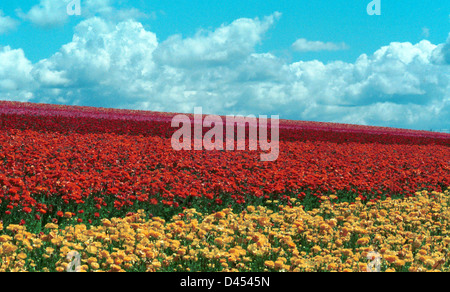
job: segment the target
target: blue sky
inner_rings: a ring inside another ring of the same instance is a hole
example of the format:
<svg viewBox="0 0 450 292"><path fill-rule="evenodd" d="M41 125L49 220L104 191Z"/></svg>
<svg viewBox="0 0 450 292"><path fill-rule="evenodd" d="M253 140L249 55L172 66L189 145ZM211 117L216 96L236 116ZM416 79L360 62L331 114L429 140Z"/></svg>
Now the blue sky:
<svg viewBox="0 0 450 292"><path fill-rule="evenodd" d="M368 15L366 9L370 0L328 1L211 1L81 0L81 16L68 16L66 10L67 0L14 1L4 0L0 4L0 99L167 111L192 112L195 106L202 106L205 112L221 114L278 114L282 118L359 124L442 131L450 128L450 3L445 0L423 1L381 1L381 15Z"/></svg>

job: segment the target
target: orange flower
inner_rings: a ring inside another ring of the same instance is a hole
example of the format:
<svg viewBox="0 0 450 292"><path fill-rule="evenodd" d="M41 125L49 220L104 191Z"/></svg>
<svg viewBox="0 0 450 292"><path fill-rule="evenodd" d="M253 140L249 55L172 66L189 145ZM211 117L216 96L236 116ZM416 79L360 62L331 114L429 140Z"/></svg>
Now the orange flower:
<svg viewBox="0 0 450 292"><path fill-rule="evenodd" d="M367 245L369 243L370 239L366 237L364 237L357 240L359 241L355 242L359 245Z"/></svg>
<svg viewBox="0 0 450 292"><path fill-rule="evenodd" d="M266 267L270 268L274 268L275 264L273 261L265 261L265 263L264 263Z"/></svg>
<svg viewBox="0 0 450 292"><path fill-rule="evenodd" d="M393 263L398 260L398 257L395 255L386 255L388 256L384 256L384 259L391 263Z"/></svg>

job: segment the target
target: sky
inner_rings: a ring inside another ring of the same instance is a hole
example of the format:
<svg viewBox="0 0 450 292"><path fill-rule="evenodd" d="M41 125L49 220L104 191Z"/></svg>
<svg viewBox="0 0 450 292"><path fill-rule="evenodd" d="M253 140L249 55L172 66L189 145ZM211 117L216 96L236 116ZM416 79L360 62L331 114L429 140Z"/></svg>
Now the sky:
<svg viewBox="0 0 450 292"><path fill-rule="evenodd" d="M135 0L79 0L80 15L74 14L76 6L66 6L78 2L67 0L0 0L0 100L9 100L45 103L189 113L202 106L204 114L235 115L278 115L282 119L345 123L447 132L450 128L450 3L446 0L421 1L417 0L358 0L336 1L327 0L305 1L300 0L266 1L242 0L238 1L190 0L153 1ZM378 14L369 13L368 9L380 10Z"/></svg>

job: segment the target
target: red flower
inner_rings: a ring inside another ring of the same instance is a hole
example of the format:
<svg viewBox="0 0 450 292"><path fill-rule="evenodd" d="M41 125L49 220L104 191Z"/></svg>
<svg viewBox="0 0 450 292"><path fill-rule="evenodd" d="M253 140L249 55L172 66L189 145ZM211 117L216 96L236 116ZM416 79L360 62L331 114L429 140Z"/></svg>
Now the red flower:
<svg viewBox="0 0 450 292"><path fill-rule="evenodd" d="M53 213L52 208L38 203L32 195L41 194L75 209L92 198L97 210L106 205L105 198L120 210L138 203L154 205L162 204L177 206L174 202L187 201L186 207L193 203L188 198L209 198L212 204L223 204L221 194L231 194L235 202L243 204L253 197L280 199L287 193L302 199L307 194L313 194L319 198L327 193L342 191L354 192L364 200L396 193L410 196L419 189L441 190L440 182L443 186L450 186L450 163L448 157L450 135L446 134L363 126L294 121L280 121L280 154L277 161L269 163L260 161L259 151L242 150L236 151L172 151L170 139L175 130L171 126L172 114L121 110L31 104L0 101L0 203L8 208L7 215L16 207L28 215L35 210L40 214ZM57 211L57 217L63 217L62 211Z"/></svg>

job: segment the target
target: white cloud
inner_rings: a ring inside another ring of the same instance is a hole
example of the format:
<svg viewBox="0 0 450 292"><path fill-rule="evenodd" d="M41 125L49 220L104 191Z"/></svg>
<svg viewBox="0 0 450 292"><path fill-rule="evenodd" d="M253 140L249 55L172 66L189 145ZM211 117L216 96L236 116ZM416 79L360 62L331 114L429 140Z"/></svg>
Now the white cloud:
<svg viewBox="0 0 450 292"><path fill-rule="evenodd" d="M156 13L145 13L135 8L123 8L125 7L116 8L116 6L120 5L122 1L118 0L83 0L82 3L82 17L89 18L95 16L99 16L110 21L118 22L131 19L135 19L154 18Z"/></svg>
<svg viewBox="0 0 450 292"><path fill-rule="evenodd" d="M67 5L72 1L68 0L40 0L39 4L35 5L26 13L19 9L16 10L18 16L24 20L29 21L38 26L46 28L51 28L63 25L67 22L70 16L67 13ZM154 15L144 13L135 8L128 8L118 9L114 7L119 0L84 0L80 2L81 9L81 13L80 17L85 18L90 18L96 16L100 16L108 20L118 22L129 19L137 19L154 17Z"/></svg>
<svg viewBox="0 0 450 292"><path fill-rule="evenodd" d="M75 29L75 33L72 42L65 45L49 59L42 60L35 65L32 73L35 79L39 81L42 86L48 88L60 87L66 88L61 95L66 94L65 98L72 98L79 103L92 102L97 105L126 105L133 100L133 96L142 94L143 79L150 79L151 75L156 73L152 68L152 53L158 44L155 33L146 31L140 23L130 20L115 25L99 18L93 17L80 23Z"/></svg>
<svg viewBox="0 0 450 292"><path fill-rule="evenodd" d="M155 52L155 58L162 64L170 65L176 67L181 66L204 65L209 66L224 65L244 59L254 51L254 46L261 42L263 34L271 27L276 19L280 17L280 13L276 13L261 20L244 18L236 20L229 25L223 25L214 31L200 31L193 37L184 39L179 34L171 37L160 45Z"/></svg>
<svg viewBox="0 0 450 292"><path fill-rule="evenodd" d="M33 97L33 92L36 88L36 85L30 73L33 67L30 61L26 58L22 49L13 50L8 46L4 47L0 47L0 99L6 100L27 101Z"/></svg>
<svg viewBox="0 0 450 292"><path fill-rule="evenodd" d="M337 61L326 64L316 60L290 63L270 53L257 53L255 48L280 15L276 14L262 19L239 19L210 31L201 31L191 37L173 36L159 43L156 35L134 20L123 21L117 24L98 17L90 18L77 25L72 41L64 46L54 55L35 64L31 64L20 50L3 49L0 53L0 64L6 60L8 69L0 69L0 80L6 80L0 87L0 97L15 95L9 90L24 91L19 96L41 102L60 102L72 104L141 109L176 112L192 112L195 106L203 106L203 113L228 114L279 114L281 118L339 122L424 129L439 129L450 128L450 71L449 60L450 36L445 44L436 45L425 40L415 44L407 43L391 43L370 54L363 54L353 63ZM14 66L14 58L22 60L19 66Z"/></svg>
<svg viewBox="0 0 450 292"><path fill-rule="evenodd" d="M293 43L292 48L296 51L302 52L317 51L331 51L344 50L348 49L348 46L344 43L323 42L321 41L312 41L302 38L297 40Z"/></svg>
<svg viewBox="0 0 450 292"><path fill-rule="evenodd" d="M5 16L4 12L0 9L0 35L8 32L15 29L19 24L20 23L16 20L8 16Z"/></svg>
<svg viewBox="0 0 450 292"><path fill-rule="evenodd" d="M39 4L33 6L26 14L20 9L16 10L17 15L24 20L32 22L32 23L42 27L48 28L62 25L66 22L68 18L66 6L71 1L51 0L40 0Z"/></svg>
<svg viewBox="0 0 450 292"><path fill-rule="evenodd" d="M432 55L432 61L436 64L444 64L450 65L450 32L447 39L447 40L445 44L441 44L437 46Z"/></svg>

